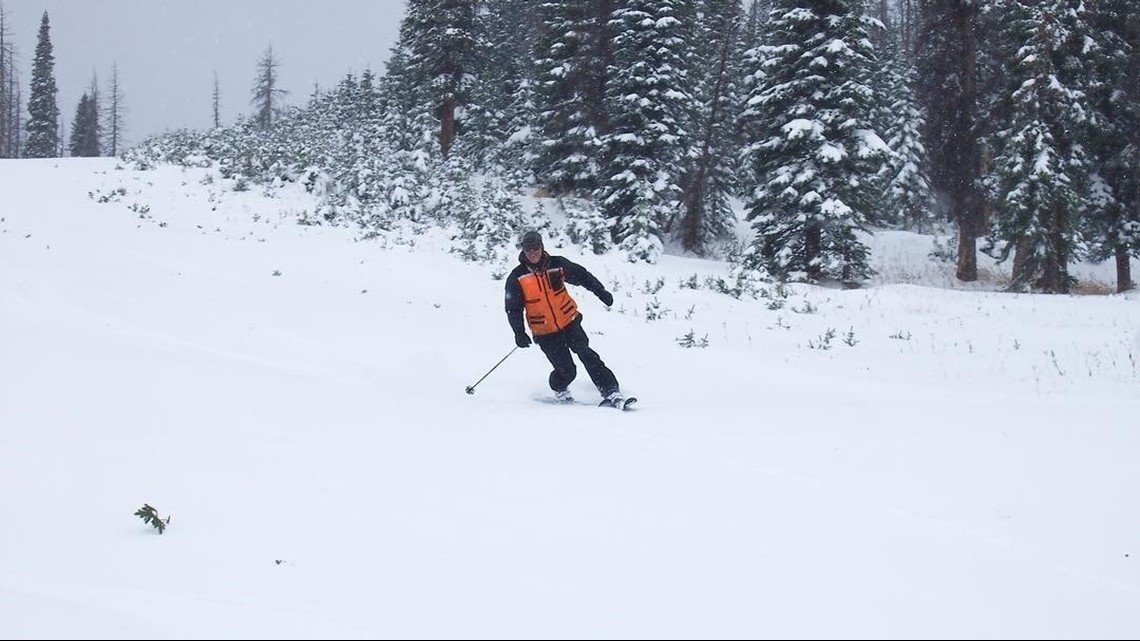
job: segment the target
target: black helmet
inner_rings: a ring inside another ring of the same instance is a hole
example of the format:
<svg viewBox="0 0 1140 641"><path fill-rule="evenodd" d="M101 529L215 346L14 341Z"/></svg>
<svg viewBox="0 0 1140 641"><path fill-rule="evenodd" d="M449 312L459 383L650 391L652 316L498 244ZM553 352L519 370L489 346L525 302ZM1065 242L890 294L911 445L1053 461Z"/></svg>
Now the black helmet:
<svg viewBox="0 0 1140 641"><path fill-rule="evenodd" d="M536 231L531 230L525 233L521 238L518 246L525 251L528 249L539 249L543 248L543 243L541 235Z"/></svg>

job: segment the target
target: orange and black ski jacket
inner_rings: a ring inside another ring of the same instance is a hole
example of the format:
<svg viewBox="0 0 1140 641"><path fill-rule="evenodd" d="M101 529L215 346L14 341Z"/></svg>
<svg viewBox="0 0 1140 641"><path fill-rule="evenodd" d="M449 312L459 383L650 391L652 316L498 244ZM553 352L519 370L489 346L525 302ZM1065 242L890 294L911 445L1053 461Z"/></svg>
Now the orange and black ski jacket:
<svg viewBox="0 0 1140 641"><path fill-rule="evenodd" d="M538 264L528 264L523 253L519 255L519 264L505 280L505 306L509 323L516 334L524 331L524 318L536 339L554 335L580 320L581 316L576 303L567 290L566 284L582 286L599 297L606 290L601 282L583 267L561 256L552 256L544 252Z"/></svg>

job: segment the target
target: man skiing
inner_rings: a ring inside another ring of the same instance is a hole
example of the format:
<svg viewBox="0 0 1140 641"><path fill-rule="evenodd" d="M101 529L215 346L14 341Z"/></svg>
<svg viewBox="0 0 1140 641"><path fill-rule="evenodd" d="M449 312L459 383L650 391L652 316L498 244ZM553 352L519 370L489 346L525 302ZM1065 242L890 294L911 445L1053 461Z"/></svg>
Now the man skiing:
<svg viewBox="0 0 1140 641"><path fill-rule="evenodd" d="M626 400L622 397L616 377L589 345L589 340L582 326L582 315L567 289L566 284L582 286L598 297L607 307L612 305L613 297L597 279L583 267L561 256L553 256L544 251L542 237L537 231L527 231L520 240L519 264L505 280L505 309L518 347L527 348L532 343L524 328L524 316L534 339L554 368L549 377L549 385L559 402L573 403L568 387L578 373L571 352L575 353L594 384L602 394L603 404L623 408Z"/></svg>

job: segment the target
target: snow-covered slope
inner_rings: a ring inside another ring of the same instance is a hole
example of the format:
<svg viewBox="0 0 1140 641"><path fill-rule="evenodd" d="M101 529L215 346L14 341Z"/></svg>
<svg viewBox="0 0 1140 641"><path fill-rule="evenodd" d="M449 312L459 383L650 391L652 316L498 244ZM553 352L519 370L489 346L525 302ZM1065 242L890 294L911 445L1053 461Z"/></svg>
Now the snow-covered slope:
<svg viewBox="0 0 1140 641"><path fill-rule="evenodd" d="M208 171L167 167L139 173L107 160L0 161L0 504L0 638L175 638L992 637L1135 637L1140 631L1140 516L1135 509L1140 323L1137 296L1018 296L953 285L952 266L928 260L931 238L896 232L871 237L880 277L861 291L795 285L736 300L708 284L729 274L725 264L671 256L654 266L556 248L596 273L618 299L608 311L586 291L576 290L592 343L641 405L635 412L548 404L547 364L538 349L515 351L469 395L463 392L514 347L502 308L502 266L463 263L448 253L442 233L358 242L353 230L296 225L297 215L314 204L295 190L233 192ZM132 513L146 502L172 520L162 536ZM571 389L582 402L598 399L583 371ZM1082 267L1081 275L1111 283L1106 265Z"/></svg>

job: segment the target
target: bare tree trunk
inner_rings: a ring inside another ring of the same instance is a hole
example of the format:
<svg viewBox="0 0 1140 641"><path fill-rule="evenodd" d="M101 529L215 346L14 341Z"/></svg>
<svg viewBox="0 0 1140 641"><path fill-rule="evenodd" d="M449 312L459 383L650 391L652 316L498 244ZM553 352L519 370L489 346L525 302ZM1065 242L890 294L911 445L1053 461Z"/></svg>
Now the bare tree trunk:
<svg viewBox="0 0 1140 641"><path fill-rule="evenodd" d="M994 202L983 192L979 191L980 202L979 206L978 233L979 237L986 235L992 224L994 208ZM979 147L980 158L978 176L985 176L990 172L993 162L993 149L987 144Z"/></svg>
<svg viewBox="0 0 1140 641"><path fill-rule="evenodd" d="M113 63L109 91L108 103L105 113L106 122L104 131L107 143L104 147L110 156L117 157L122 142L124 130L123 121L123 96L118 77L117 63Z"/></svg>
<svg viewBox="0 0 1140 641"><path fill-rule="evenodd" d="M1115 253L1116 270L1117 280L1117 292L1120 293L1131 290L1134 286L1131 275L1130 255L1125 247L1117 246Z"/></svg>
<svg viewBox="0 0 1140 641"><path fill-rule="evenodd" d="M959 187L962 192L959 202L959 247L956 277L965 282L974 282L978 279L976 238L980 234L981 198L976 182L980 172L980 159L974 154L968 154L964 160L970 164L964 168ZM960 22L956 27L961 38L964 57L962 61L962 104L972 109L976 104L977 84L976 45L977 7L963 7L958 14ZM970 117L970 124L958 132L959 136L975 136ZM963 145L970 150L974 145Z"/></svg>
<svg viewBox="0 0 1140 641"><path fill-rule="evenodd" d="M12 96L12 108L10 138L10 142L11 158L17 158L22 157L21 151L24 147L23 128L23 121L21 117L21 111L22 95L14 73L10 66L9 86L10 85L9 95Z"/></svg>
<svg viewBox="0 0 1140 641"><path fill-rule="evenodd" d="M1049 213L1051 220L1048 229L1050 250L1047 254L1042 276L1042 288L1046 293L1063 294L1069 291L1067 268L1067 253L1063 249L1066 230L1067 226L1064 221L1065 216L1058 206L1054 206Z"/></svg>
<svg viewBox="0 0 1140 641"><path fill-rule="evenodd" d="M18 157L17 133L19 110L15 88L17 75L13 61L15 51L10 38L7 14L4 7L0 4L0 158L14 158Z"/></svg>
<svg viewBox="0 0 1140 641"><path fill-rule="evenodd" d="M704 255L704 250L700 235L700 221L705 217L704 206L704 189L705 185L704 168L702 165L698 171L683 200L685 211L683 216L680 220L682 247L699 255ZM672 218L666 223L664 231L668 233L672 231Z"/></svg>
<svg viewBox="0 0 1140 641"><path fill-rule="evenodd" d="M590 121L599 136L610 131L610 123L605 98L605 87L608 74L607 70L614 62L612 35L607 25L617 6L617 0L596 0L593 10L594 21L590 36L595 57L591 64L587 90L587 108L590 115Z"/></svg>
<svg viewBox="0 0 1140 641"><path fill-rule="evenodd" d="M1031 277L1026 273L1030 270L1028 266L1030 254L1030 249L1028 241L1023 238L1019 238L1014 249L1014 254L1011 271L1011 279L1010 290L1020 290L1031 281Z"/></svg>
<svg viewBox="0 0 1140 641"><path fill-rule="evenodd" d="M963 282L974 282L978 279L976 234L973 223L976 216L968 210L974 209L975 205L971 202L966 202L959 216L959 232L958 255L956 267L956 277Z"/></svg>
<svg viewBox="0 0 1140 641"><path fill-rule="evenodd" d="M910 56L913 54L912 41L912 20L910 0L901 0L900 5L900 33L901 49L905 56Z"/></svg>
<svg viewBox="0 0 1140 641"><path fill-rule="evenodd" d="M822 271L818 260L821 254L822 238L822 231L818 222L810 222L805 229L805 254L806 270L808 279L813 282L818 282L822 277Z"/></svg>
<svg viewBox="0 0 1140 641"><path fill-rule="evenodd" d="M448 98L441 107L440 122L440 136L441 152L444 157L448 156L451 146L455 139L455 102L454 98Z"/></svg>
<svg viewBox="0 0 1140 641"><path fill-rule="evenodd" d="M272 126L276 115L282 108L282 97L289 92L278 87L278 72L281 62L273 52L273 46L269 44L258 64L258 72L253 91L253 103L256 109L256 121L259 127L268 128Z"/></svg>

